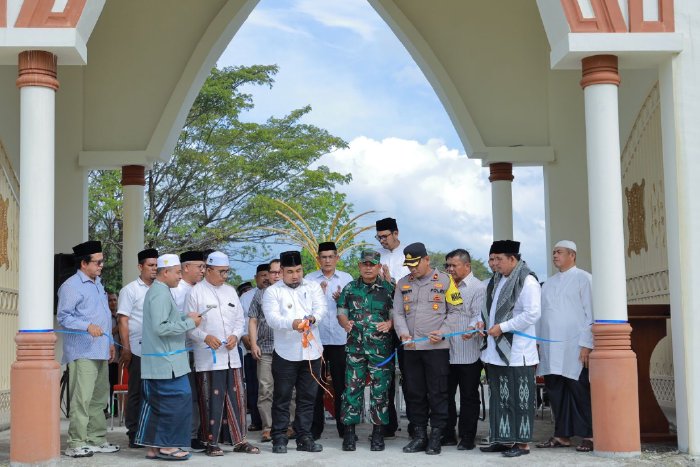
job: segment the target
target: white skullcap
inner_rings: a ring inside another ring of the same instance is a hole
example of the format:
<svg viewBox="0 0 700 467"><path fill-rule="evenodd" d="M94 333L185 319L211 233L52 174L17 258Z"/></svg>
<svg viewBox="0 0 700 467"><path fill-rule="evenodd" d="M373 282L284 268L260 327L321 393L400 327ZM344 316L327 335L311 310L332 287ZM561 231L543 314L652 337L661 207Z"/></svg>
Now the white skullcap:
<svg viewBox="0 0 700 467"><path fill-rule="evenodd" d="M557 242L554 248L563 247L563 248L567 248L574 251L575 252L577 251L577 247L575 243L572 241L567 240L563 240L558 242Z"/></svg>
<svg viewBox="0 0 700 467"><path fill-rule="evenodd" d="M214 251L208 255L206 263L209 266L230 266L228 256L220 251Z"/></svg>
<svg viewBox="0 0 700 467"><path fill-rule="evenodd" d="M157 268L164 268L169 267L176 266L181 264L178 256L174 254L165 254L157 257Z"/></svg>

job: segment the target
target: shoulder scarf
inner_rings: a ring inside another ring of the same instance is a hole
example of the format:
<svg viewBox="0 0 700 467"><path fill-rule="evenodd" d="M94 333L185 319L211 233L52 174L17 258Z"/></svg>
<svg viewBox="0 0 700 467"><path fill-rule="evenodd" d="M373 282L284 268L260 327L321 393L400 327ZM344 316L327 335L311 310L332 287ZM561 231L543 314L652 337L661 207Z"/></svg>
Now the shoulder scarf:
<svg viewBox="0 0 700 467"><path fill-rule="evenodd" d="M525 261L520 260L507 279L500 274L496 273L488 284L484 310L482 310L482 319L486 326L488 326L489 320L489 315L493 300L493 296L501 280L507 280L502 289L499 295L496 308L495 325L512 319L514 306L522 290L525 281L528 275L532 275L536 278L535 274L530 270ZM505 364L509 366L509 361L513 337L513 333L509 332L494 338L496 345L496 349L500 357ZM484 343L482 350L486 348L488 339L484 339Z"/></svg>

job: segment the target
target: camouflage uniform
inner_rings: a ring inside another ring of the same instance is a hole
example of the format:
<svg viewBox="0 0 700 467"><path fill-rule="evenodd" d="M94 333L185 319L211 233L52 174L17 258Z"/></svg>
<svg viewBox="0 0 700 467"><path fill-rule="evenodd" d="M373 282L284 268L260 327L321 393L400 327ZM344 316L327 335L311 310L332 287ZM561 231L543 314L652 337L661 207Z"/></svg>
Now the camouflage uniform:
<svg viewBox="0 0 700 467"><path fill-rule="evenodd" d="M339 314L345 314L354 325L348 336L346 347L346 388L342 396L342 417L344 425L353 425L361 422L360 414L363 406L367 372L369 372L371 389L370 402L370 418L373 425L385 425L389 423L388 406L388 392L394 372L394 359L380 367L375 366L388 358L393 353L393 333L380 332L376 330L377 324L391 319L394 285L379 278L372 284L366 285L361 277L345 286L337 301Z"/></svg>

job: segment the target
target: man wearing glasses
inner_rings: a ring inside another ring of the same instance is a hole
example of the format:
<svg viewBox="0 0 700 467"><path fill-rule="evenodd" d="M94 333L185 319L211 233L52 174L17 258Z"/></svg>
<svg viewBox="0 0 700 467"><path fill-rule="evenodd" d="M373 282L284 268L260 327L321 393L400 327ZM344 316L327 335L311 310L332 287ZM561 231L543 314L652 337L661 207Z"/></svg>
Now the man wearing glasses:
<svg viewBox="0 0 700 467"><path fill-rule="evenodd" d="M383 247L378 249L381 264L380 277L385 280L394 284L403 277L409 274L409 270L404 264L404 255L403 250L400 246L399 233L396 220L390 217L376 221L376 233L375 237ZM396 378L391 378L391 385L389 391L389 423L383 426L384 438L394 438L399 425L395 404L395 390ZM394 339L394 346L397 352L400 372L404 375L403 360L403 348L396 333L392 332ZM413 425L409 422L408 429L409 435L413 436ZM402 385L404 395L407 389ZM409 410L406 406L407 415Z"/></svg>
<svg viewBox="0 0 700 467"><path fill-rule="evenodd" d="M244 330L244 313L235 289L226 283L230 270L228 255L216 250L207 256L204 280L194 286L187 299L185 308L202 316L201 325L187 332L188 336L193 342L200 411L202 437L207 444L206 454L210 456L223 456L223 451L218 445L221 435L234 446L234 452L259 453L259 449L247 443L246 402L241 359L237 347Z"/></svg>
<svg viewBox="0 0 700 467"><path fill-rule="evenodd" d="M376 221L376 232L375 239L378 240L382 247L378 249L381 257L380 263L383 265L381 273L382 279L395 283L401 278L409 274L409 270L404 264L404 256L403 251L400 247L399 234L396 220L392 218L385 218L380 220Z"/></svg>
<svg viewBox="0 0 700 467"><path fill-rule="evenodd" d="M205 256L203 251L187 251L180 254L179 258L182 270L182 276L177 287L170 290L175 301L177 307L184 316L191 310L185 310L186 299L193 287L203 280L205 269ZM189 357L190 367L191 371L188 375L192 394L192 415L191 438L190 449L194 452L203 452L207 446L200 439L199 433L200 423L198 397L195 376L194 360L190 352ZM192 348L192 344L188 338L186 344L186 348Z"/></svg>
<svg viewBox="0 0 700 467"><path fill-rule="evenodd" d="M262 423L262 429L261 442L271 442L271 434L272 418L271 413L273 397L274 381L272 374L272 358L274 347L274 339L273 332L267 323L262 308L262 300L265 289L258 289L250 305L248 314L249 320L248 328L252 355L257 362L258 388L258 399L257 403ZM270 262L268 271L269 285L277 283L281 278L281 268L279 259L275 259ZM290 407L290 423L294 421L295 409L295 402L293 397ZM291 427L287 435L294 435Z"/></svg>
<svg viewBox="0 0 700 467"><path fill-rule="evenodd" d="M106 419L103 411L109 395L108 360L114 360L115 349L109 338L112 326L111 317L106 294L99 277L104 264L101 243L97 241L89 241L73 247L78 271L63 283L58 291L57 319L62 328L75 333L63 335L63 352L62 363L68 365L70 376L70 422L68 430L68 447L64 453L71 457L90 457L96 452L116 452L120 447L106 442ZM88 334L78 333L85 330Z"/></svg>
<svg viewBox="0 0 700 467"><path fill-rule="evenodd" d="M123 347L121 354L120 363L127 366L129 375L128 388L128 396L125 411L125 421L130 448L140 448L134 441L137 431L142 402L141 385L141 346L143 322L143 310L145 296L156 277L158 250L151 248L138 252L138 261L139 277L122 288L119 294L117 315L120 338Z"/></svg>
<svg viewBox="0 0 700 467"><path fill-rule="evenodd" d="M460 439L457 450L474 450L480 404L479 389L482 367L480 358L482 341L481 337L473 333L450 337L450 373L448 381L448 420L442 442L443 446L457 444L455 429L457 418L455 396L458 385L460 393L460 405L458 431ZM486 285L473 275L471 268L471 258L469 252L463 249L456 249L446 255L445 269L452 277L460 292L467 312L458 314L457 330L474 329L481 316L481 310L484 305Z"/></svg>
<svg viewBox="0 0 700 467"><path fill-rule="evenodd" d="M347 341L347 332L341 327L336 318L337 312L336 301L340 295L343 288L354 279L349 274L336 269L339 258L335 242L323 242L319 244L317 257L322 269L307 274L306 279L319 283L323 291L327 301L328 318L319 323L320 340L323 346L324 365L322 363L322 376L330 373L334 394L334 401L336 425L339 436L343 436L345 428L343 424L340 411L341 407L341 397L345 388L345 374L346 360L345 345ZM319 439L324 429L325 419L323 402L325 391L319 389L314 410L314 417L311 429L314 439Z"/></svg>

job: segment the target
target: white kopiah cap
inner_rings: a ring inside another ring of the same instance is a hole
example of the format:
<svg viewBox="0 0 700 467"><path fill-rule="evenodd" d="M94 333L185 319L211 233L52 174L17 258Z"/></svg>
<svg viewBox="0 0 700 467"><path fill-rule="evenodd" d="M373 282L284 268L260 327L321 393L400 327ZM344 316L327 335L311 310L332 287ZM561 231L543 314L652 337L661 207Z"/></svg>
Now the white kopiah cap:
<svg viewBox="0 0 700 467"><path fill-rule="evenodd" d="M567 240L563 240L558 242L557 242L554 248L563 247L563 248L567 248L574 251L575 252L577 251L577 247L575 243L572 241Z"/></svg>
<svg viewBox="0 0 700 467"><path fill-rule="evenodd" d="M178 256L174 254L165 254L157 257L157 268L164 268L169 267L176 266L181 264Z"/></svg>
<svg viewBox="0 0 700 467"><path fill-rule="evenodd" d="M214 251L208 255L206 263L209 266L230 266L228 256L220 251Z"/></svg>

